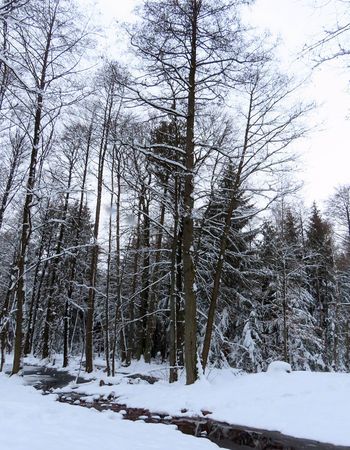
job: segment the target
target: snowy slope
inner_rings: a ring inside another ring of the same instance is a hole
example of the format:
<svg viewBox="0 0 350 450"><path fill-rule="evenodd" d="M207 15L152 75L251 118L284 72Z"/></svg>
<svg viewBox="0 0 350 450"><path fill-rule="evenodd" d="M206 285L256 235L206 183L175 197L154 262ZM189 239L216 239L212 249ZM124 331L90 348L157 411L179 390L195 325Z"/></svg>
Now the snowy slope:
<svg viewBox="0 0 350 450"><path fill-rule="evenodd" d="M212 450L219 449L216 445L207 440L184 435L172 426L150 424L122 420L120 415L115 413L100 413L94 410L59 403L54 401L54 396L43 396L33 388L22 385L23 380L18 377L9 378L0 373L0 450L7 450L118 450Z"/></svg>

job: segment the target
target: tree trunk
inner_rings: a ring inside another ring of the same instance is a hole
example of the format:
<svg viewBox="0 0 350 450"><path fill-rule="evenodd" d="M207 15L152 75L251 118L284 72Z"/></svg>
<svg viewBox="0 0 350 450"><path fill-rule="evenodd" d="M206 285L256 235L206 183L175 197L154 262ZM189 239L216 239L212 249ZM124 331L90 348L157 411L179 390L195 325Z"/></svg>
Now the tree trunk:
<svg viewBox="0 0 350 450"><path fill-rule="evenodd" d="M113 87L111 86L108 94L104 116L103 132L100 145L98 169L97 190L96 206L94 228L93 232L94 244L92 248L92 255L90 269L90 284L88 294L88 298L86 320L86 334L85 345L86 367L86 372L91 373L93 370L93 338L94 316L95 293L97 277L97 268L99 247L97 242L99 234L99 226L101 209L104 167L110 129L111 116L113 104Z"/></svg>
<svg viewBox="0 0 350 450"><path fill-rule="evenodd" d="M137 341L136 358L139 359L145 354L146 332L147 322L147 315L149 311L149 305L150 281L149 277L150 273L150 230L149 207L149 200L147 197L147 188L143 186L141 196L141 213L143 218L142 229L142 237L141 241L142 245L142 252L143 256L142 260L141 281L140 306L138 311L141 324L137 327L138 332Z"/></svg>
<svg viewBox="0 0 350 450"><path fill-rule="evenodd" d="M24 355L27 355L31 353L31 337L33 329L33 315L34 311L35 301L37 297L36 295L38 290L38 285L39 271L41 263L41 259L43 254L44 249L43 240L43 236L42 239L39 250L38 255L38 259L35 270L33 282L32 293L30 303L28 316L27 323L27 328L25 337L24 350Z"/></svg>
<svg viewBox="0 0 350 450"><path fill-rule="evenodd" d="M15 142L15 147L12 151L12 156L11 163L9 171L3 196L2 197L0 207L0 230L2 227L4 214L6 209L8 205L9 199L15 178L15 173L18 167L19 163L20 151L21 143L18 143L18 146ZM1 92L0 95L1 97ZM1 105L0 108L1 110Z"/></svg>
<svg viewBox="0 0 350 450"><path fill-rule="evenodd" d="M8 287L6 294L5 300L0 313L0 351L1 355L0 360L0 372L2 371L5 363L5 359L6 347L8 336L9 315L10 307L11 297L13 293L13 274L11 274Z"/></svg>
<svg viewBox="0 0 350 450"><path fill-rule="evenodd" d="M236 174L235 180L232 187L230 200L226 214L224 228L220 242L220 247L214 275L213 287L211 297L205 336L202 353L202 363L203 371L205 371L208 359L210 348L213 328L215 317L217 302L220 291L221 279L225 256L231 225L233 212L237 206L236 194L241 181L241 177L244 165L245 157L248 145L252 108L253 96L251 92L247 120L243 148Z"/></svg>
<svg viewBox="0 0 350 450"><path fill-rule="evenodd" d="M25 268L25 263L31 228L31 210L33 198L33 192L35 183L37 160L40 137L40 131L42 112L43 98L41 94L38 94L34 128L33 143L29 168L29 174L27 182L24 206L23 209L22 226L19 255L17 262L17 282L16 297L17 301L16 314L16 325L13 363L12 374L16 374L20 371L22 363L23 337L23 307L25 299L25 288L24 284Z"/></svg>
<svg viewBox="0 0 350 450"><path fill-rule="evenodd" d="M60 254L62 250L66 226L66 221L67 217L72 179L74 167L74 157L72 157L70 164L66 189L66 193L63 208L61 222L59 226L59 233L55 251L55 257L53 261L53 266L52 268L49 286L47 306L43 332L43 341L42 358L44 359L50 357L50 342L52 322L53 318L52 314L53 302L53 297L57 289L57 273Z"/></svg>
<svg viewBox="0 0 350 450"><path fill-rule="evenodd" d="M38 93L36 99L36 104L32 145L29 168L29 172L26 189L21 228L22 226L17 267L17 284L16 297L17 301L16 316L16 324L13 365L12 374L16 374L20 371L22 363L23 339L23 307L25 299L25 287L24 282L26 258L31 229L31 212L36 176L38 152L41 134L41 127L43 104L43 95L46 85L46 75L52 39L53 28L56 18L54 13L48 28L47 36L38 86Z"/></svg>
<svg viewBox="0 0 350 450"><path fill-rule="evenodd" d="M131 298L129 301L129 323L127 336L128 340L127 363L130 364L131 360L135 355L135 322L134 324L135 316L135 299L137 288L138 277L139 259L140 239L141 217L141 195L140 197L138 207L138 211L136 233L136 240L134 252L133 271L133 280L132 285Z"/></svg>
<svg viewBox="0 0 350 450"><path fill-rule="evenodd" d="M163 238L163 229L165 217L165 203L162 201L159 222L159 227L155 249L156 253L155 259L154 264L155 262L151 284L150 300L149 303L147 321L146 329L145 350L144 354L145 362L150 363L151 361L151 354L153 343L153 338L156 326L156 317L155 313L157 297L157 293L156 286L160 271L159 270L159 266L161 259L161 254ZM167 186L168 180L168 176L164 182L165 188L164 186L163 198L165 198L167 194L168 187Z"/></svg>
<svg viewBox="0 0 350 450"><path fill-rule="evenodd" d="M177 381L178 377L177 366L177 303L176 288L177 266L177 259L179 224L179 216L178 212L179 207L178 203L179 193L179 187L178 176L175 177L174 208L174 229L171 258L171 266L170 295L170 315L169 338L169 362L170 366L169 381L171 383Z"/></svg>
<svg viewBox="0 0 350 450"><path fill-rule="evenodd" d="M113 330L112 358L112 376L115 376L115 363L116 355L117 333L117 325L118 321L119 309L122 305L121 304L121 258L120 225L120 214L121 192L121 155L117 152L113 155L117 160L117 166L116 175L117 179L116 208L116 256L115 254L116 262L116 272L117 288L115 304L115 312ZM124 353L126 359L127 359L128 351L125 344ZM124 337L124 342L126 342L125 336L125 332L124 327L122 332Z"/></svg>
<svg viewBox="0 0 350 450"><path fill-rule="evenodd" d="M63 367L67 367L69 360L69 337L70 315L70 304L73 296L74 288L74 282L76 275L77 258L74 256L71 263L70 269L69 284L67 292L67 298L65 304L64 327L64 334L63 339L64 343L63 348ZM85 155L83 166L83 171L81 185L79 205L77 219L76 231L74 239L74 245L78 245L81 233L81 224L84 205L84 199L90 154L92 135L94 120L94 115L92 116L88 130Z"/></svg>
<svg viewBox="0 0 350 450"><path fill-rule="evenodd" d="M195 110L196 109L195 96L197 60L197 20L198 10L200 2L196 0L192 2L191 21L191 43L190 68L188 82L187 113L186 126L186 153L185 164L186 170L184 184L184 201L183 205L184 209L183 220L183 267L184 287L185 309L185 354L186 384L191 384L195 382L197 378L197 315L196 295L194 287L195 275L195 271L193 259L194 253L193 217L194 197L194 136Z"/></svg>

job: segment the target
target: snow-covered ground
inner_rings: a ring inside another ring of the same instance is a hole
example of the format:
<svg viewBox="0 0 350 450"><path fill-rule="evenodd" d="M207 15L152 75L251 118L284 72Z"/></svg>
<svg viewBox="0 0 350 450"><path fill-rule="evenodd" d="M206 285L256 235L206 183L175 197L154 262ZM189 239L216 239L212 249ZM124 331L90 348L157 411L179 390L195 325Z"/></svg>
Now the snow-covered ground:
<svg viewBox="0 0 350 450"><path fill-rule="evenodd" d="M282 432L287 435L341 445L350 446L349 408L350 402L350 374L340 373L316 373L299 371L290 373L273 370L265 373L251 374L242 374L232 369L216 370L210 371L207 376L190 386L186 386L183 379L171 385L166 380L166 374L162 366L148 365L140 362L119 370L131 373L145 373L162 378L159 382L151 385L141 380L130 380L124 374L113 378L107 378L101 371L94 374L99 379L103 378L105 382L114 384L110 386L99 386L99 380L80 385L75 391L91 396L115 394L119 402L131 407L142 407L156 413L165 413L175 416L202 416L202 412L211 412L207 417L235 424ZM64 390L71 391L71 386Z"/></svg>
<svg viewBox="0 0 350 450"><path fill-rule="evenodd" d="M202 416L204 412L207 417L234 424L278 431L287 435L350 447L349 407L350 403L350 374L340 373L285 372L286 368L278 364L265 373L245 374L233 369L213 369L192 386L186 386L182 375L179 382L171 384L167 383L168 369L163 365L134 362L128 367L119 367L117 377L107 377L103 370L103 360L96 365L102 367L86 377L95 376L95 380L78 386L73 383L57 392L75 392L86 395L86 399L114 394L118 402L128 406L148 409L152 412L176 416ZM0 379L0 449L13 450L39 450L47 448L46 444L50 441L50 450L62 449L60 443L65 442L64 449L71 450L102 448L106 450L162 449L177 450L213 449L218 447L209 441L183 435L171 426L122 421L120 415L115 413L101 413L77 406L54 402L54 395L42 396L31 387L24 387L27 378L14 377L10 378L2 375ZM139 378L129 379L130 374L141 374L153 376L161 380L152 385ZM79 361L73 359L69 369L72 374L78 374ZM99 386L101 379L112 385ZM39 363L34 359L27 359L27 364ZM55 367L59 367L60 361L56 358ZM24 446L24 442L29 442L30 446Z"/></svg>
<svg viewBox="0 0 350 450"><path fill-rule="evenodd" d="M135 422L122 420L122 416L116 413L101 413L93 410L56 402L53 395L43 396L32 387L23 385L23 379L19 377L9 377L0 373L0 450L7 450L109 450L212 450L219 449L216 445L205 439L201 439L185 435L178 431L172 425L148 424L141 421Z"/></svg>

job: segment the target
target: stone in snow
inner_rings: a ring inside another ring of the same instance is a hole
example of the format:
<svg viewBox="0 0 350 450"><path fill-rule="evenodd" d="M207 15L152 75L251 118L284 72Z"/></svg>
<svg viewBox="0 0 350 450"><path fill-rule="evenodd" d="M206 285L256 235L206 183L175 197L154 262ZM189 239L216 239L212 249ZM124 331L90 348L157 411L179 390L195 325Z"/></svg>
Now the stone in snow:
<svg viewBox="0 0 350 450"><path fill-rule="evenodd" d="M267 372L276 372L291 373L292 371L291 365L290 364L283 361L273 361L268 365Z"/></svg>

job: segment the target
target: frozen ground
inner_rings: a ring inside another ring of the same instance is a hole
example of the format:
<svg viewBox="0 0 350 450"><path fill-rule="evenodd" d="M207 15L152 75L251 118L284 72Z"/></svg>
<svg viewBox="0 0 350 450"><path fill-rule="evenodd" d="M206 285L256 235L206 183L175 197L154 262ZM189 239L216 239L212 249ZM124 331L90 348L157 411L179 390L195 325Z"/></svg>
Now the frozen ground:
<svg viewBox="0 0 350 450"><path fill-rule="evenodd" d="M169 425L147 424L141 421L135 422L122 420L120 415L116 413L101 413L94 410L55 402L54 395L43 396L31 386L24 386L21 377L9 377L0 373L0 450L95 450L99 449L108 450L211 450L219 449L216 445L207 440L184 435L173 427Z"/></svg>

